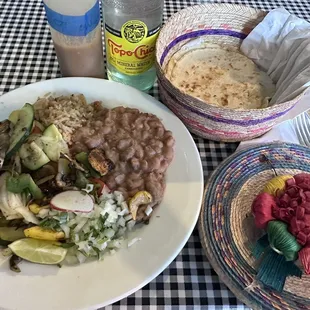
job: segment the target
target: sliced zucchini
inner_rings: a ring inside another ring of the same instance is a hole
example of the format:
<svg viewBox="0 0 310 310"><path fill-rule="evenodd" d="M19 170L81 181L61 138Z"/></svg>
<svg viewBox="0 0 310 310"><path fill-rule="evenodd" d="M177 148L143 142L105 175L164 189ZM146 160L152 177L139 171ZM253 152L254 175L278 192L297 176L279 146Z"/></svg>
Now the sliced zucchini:
<svg viewBox="0 0 310 310"><path fill-rule="evenodd" d="M56 140L63 140L63 138L57 127L53 124L52 124L46 128L43 133L44 136L54 138Z"/></svg>
<svg viewBox="0 0 310 310"><path fill-rule="evenodd" d="M28 189L34 199L41 199L43 198L43 194L41 190L36 184L32 178L30 174L26 174L24 173L17 176L11 176L7 177L6 182L6 186L8 191L14 193L22 193L27 189Z"/></svg>
<svg viewBox="0 0 310 310"><path fill-rule="evenodd" d="M47 156L53 161L58 161L60 157L60 153L64 153L68 154L69 150L67 144L64 140L61 134L57 128L54 124L52 124L49 126L44 130L42 139L43 143L43 149Z"/></svg>
<svg viewBox="0 0 310 310"><path fill-rule="evenodd" d="M85 167L89 172L91 176L96 178L100 178L100 174L94 169L92 167L88 160L88 154L85 152L81 152L77 154L76 153L75 159Z"/></svg>
<svg viewBox="0 0 310 310"><path fill-rule="evenodd" d="M42 134L37 133L33 133L28 137L27 142L29 145L31 142L35 142L43 151L44 144L42 140Z"/></svg>
<svg viewBox="0 0 310 310"><path fill-rule="evenodd" d="M21 110L15 110L13 111L12 111L9 117L9 119L11 122L12 123L15 125L17 122L19 117L20 111Z"/></svg>
<svg viewBox="0 0 310 310"><path fill-rule="evenodd" d="M26 103L23 108L19 111L17 119L16 120L16 115L10 117L14 120L12 122L14 125L12 134L10 138L10 144L9 149L8 149L6 154L6 158L9 158L13 156L20 148L29 135L32 129L34 118L34 109L32 105L27 103ZM15 120L15 125L14 123Z"/></svg>
<svg viewBox="0 0 310 310"><path fill-rule="evenodd" d="M0 227L0 238L1 240L10 241L12 242L19 239L25 238L24 230L23 228L9 227Z"/></svg>
<svg viewBox="0 0 310 310"><path fill-rule="evenodd" d="M50 160L41 148L33 141L32 142L23 144L19 152L20 158L21 156L22 163L25 167L31 170L36 170L38 169L50 161Z"/></svg>

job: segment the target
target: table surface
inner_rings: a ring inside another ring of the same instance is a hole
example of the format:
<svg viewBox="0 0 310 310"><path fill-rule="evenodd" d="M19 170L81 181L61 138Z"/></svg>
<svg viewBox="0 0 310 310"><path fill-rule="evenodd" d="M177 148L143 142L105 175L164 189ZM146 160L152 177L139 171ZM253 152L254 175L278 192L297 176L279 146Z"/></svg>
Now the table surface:
<svg viewBox="0 0 310 310"><path fill-rule="evenodd" d="M205 257L201 246L197 229L195 229L185 247L169 267L150 283L140 290L126 298L112 305L104 308L113 310L120 309L247 309L235 297L220 280ZM60 77L58 65L41 1L35 0L0 0L0 95L23 85L43 80ZM218 143L193 136L199 150L203 166L205 178L224 159L236 149L237 144ZM262 9L269 10L278 7L283 7L300 17L310 20L310 0L237 0L224 2L243 4ZM210 2L195 0L165 0L164 20L172 14L185 7L196 4ZM156 84L149 93L158 99L158 89Z"/></svg>

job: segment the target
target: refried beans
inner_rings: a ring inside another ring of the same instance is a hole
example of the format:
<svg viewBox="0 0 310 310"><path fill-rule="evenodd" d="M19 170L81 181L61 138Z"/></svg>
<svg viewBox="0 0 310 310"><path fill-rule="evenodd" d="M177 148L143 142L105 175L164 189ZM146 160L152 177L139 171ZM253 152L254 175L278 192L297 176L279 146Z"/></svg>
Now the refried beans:
<svg viewBox="0 0 310 310"><path fill-rule="evenodd" d="M111 109L104 108L99 102L95 102L92 107L94 107L93 118L86 123L83 127L77 129L72 136L72 141L71 152L74 154L84 151L88 152L95 148L100 148L105 151L105 156L115 164L115 168L112 171L102 178L111 190L117 190L123 193L126 200L139 191L147 190L152 196L154 200L150 206L153 207L159 204L163 197L165 189L165 173L174 156L174 147L175 141L171 132L166 130L159 118L152 114L147 113L143 113L136 109L124 107L118 107ZM150 218L144 212L147 206L143 206L139 208L137 219L139 221L146 221Z"/></svg>

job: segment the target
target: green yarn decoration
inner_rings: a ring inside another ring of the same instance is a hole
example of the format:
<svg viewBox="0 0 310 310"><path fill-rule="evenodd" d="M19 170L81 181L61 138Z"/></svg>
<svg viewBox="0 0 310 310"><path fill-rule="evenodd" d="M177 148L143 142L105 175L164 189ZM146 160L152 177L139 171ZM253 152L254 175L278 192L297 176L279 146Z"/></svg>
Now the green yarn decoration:
<svg viewBox="0 0 310 310"><path fill-rule="evenodd" d="M258 261L257 273L255 279L257 280L265 286L269 288L277 291L282 293L285 283L287 276L293 276L301 278L303 272L295 265L293 261L287 261L283 254L279 254L271 248L268 238L268 234L264 234L256 243L252 251L253 255Z"/></svg>
<svg viewBox="0 0 310 310"><path fill-rule="evenodd" d="M278 254L270 248L266 250L266 254L262 262L259 267L257 274L256 279L262 283L266 286L279 292L282 292L285 284L286 278L289 276L295 276L301 278L303 272L291 261L286 261L284 256Z"/></svg>
<svg viewBox="0 0 310 310"><path fill-rule="evenodd" d="M296 240L296 238L288 231L287 226L284 222L278 221L270 221L267 226L267 230L270 246L275 252L284 256L287 261L292 261L296 260L298 256L298 252L301 248L301 247Z"/></svg>
<svg viewBox="0 0 310 310"><path fill-rule="evenodd" d="M253 256L257 259L259 259L269 246L268 234L264 234L259 240L258 239L255 245L252 250L252 252Z"/></svg>

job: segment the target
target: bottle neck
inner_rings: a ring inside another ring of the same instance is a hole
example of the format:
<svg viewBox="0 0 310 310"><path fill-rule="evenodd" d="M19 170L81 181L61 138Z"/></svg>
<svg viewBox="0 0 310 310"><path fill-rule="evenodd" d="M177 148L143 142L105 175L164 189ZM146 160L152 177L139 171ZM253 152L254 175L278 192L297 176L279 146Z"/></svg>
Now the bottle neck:
<svg viewBox="0 0 310 310"><path fill-rule="evenodd" d="M145 12L149 13L160 9L163 10L164 6L164 0L123 0L119 1L111 0L102 0L103 6L104 7L110 8L112 7L122 12L126 12L128 15L133 14L134 14L138 11L142 14Z"/></svg>

